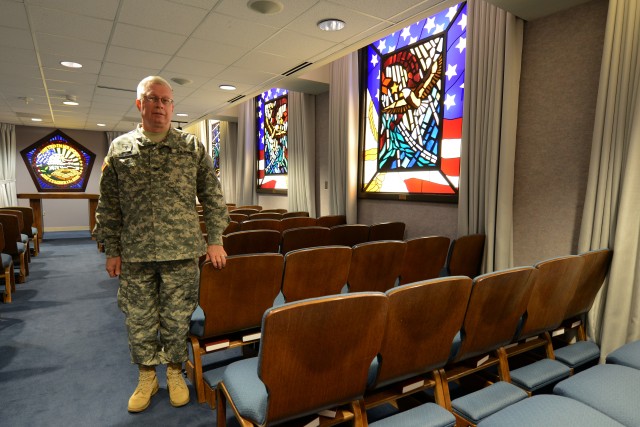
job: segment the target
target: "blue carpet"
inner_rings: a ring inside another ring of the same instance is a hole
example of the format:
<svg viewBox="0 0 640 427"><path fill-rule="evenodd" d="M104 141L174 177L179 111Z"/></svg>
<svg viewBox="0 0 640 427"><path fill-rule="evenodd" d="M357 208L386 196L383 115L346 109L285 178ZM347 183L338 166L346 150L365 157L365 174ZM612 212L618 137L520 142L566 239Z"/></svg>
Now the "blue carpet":
<svg viewBox="0 0 640 427"><path fill-rule="evenodd" d="M137 383L137 367L130 362L123 314L118 309L116 299L118 279L110 279L104 270L104 255L97 251L96 243L90 239L88 232L45 233L39 257L32 257L29 276L25 284L17 284L12 304L0 304L0 426L194 426L215 425L215 413L205 404L198 404L195 398L195 391L188 381L191 393L191 402L183 408L173 408L169 403L164 366L158 369L160 391L154 396L150 407L141 414L127 413L127 402ZM228 426L238 426L233 419Z"/></svg>

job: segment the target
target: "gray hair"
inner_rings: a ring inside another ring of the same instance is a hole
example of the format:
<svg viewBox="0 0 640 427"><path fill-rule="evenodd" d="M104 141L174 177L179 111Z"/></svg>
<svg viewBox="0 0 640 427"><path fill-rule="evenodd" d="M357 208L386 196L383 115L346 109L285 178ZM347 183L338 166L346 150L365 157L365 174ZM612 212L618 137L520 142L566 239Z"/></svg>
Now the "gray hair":
<svg viewBox="0 0 640 427"><path fill-rule="evenodd" d="M148 87L154 84L158 84L169 88L173 92L172 88L168 81L163 78L159 76L149 76L141 80L137 87L137 99L142 100L143 96L146 91Z"/></svg>

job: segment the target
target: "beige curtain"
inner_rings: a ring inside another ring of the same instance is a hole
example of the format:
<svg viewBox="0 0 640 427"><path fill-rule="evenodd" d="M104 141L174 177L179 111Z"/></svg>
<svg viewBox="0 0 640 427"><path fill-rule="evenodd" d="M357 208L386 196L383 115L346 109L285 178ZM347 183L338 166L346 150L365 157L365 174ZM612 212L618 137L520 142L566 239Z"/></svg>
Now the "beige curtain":
<svg viewBox="0 0 640 427"><path fill-rule="evenodd" d="M603 247L613 247L614 254L609 276L589 314L589 335L600 344L603 357L616 348L628 341L640 339L640 62L638 53L640 49L640 0L610 0L604 45L591 155L590 170L578 248L580 252Z"/></svg>
<svg viewBox="0 0 640 427"><path fill-rule="evenodd" d="M201 120L191 124L182 128L183 131L195 135L198 139L206 148L208 153L210 154L210 148L207 135L208 135L207 130L207 120Z"/></svg>
<svg viewBox="0 0 640 427"><path fill-rule="evenodd" d="M485 254L483 264L483 272L489 272L510 267L513 263L513 190L518 102L523 33L523 20L482 0L470 0L468 5L464 114L461 154L461 163L458 217L458 236L479 233L486 234Z"/></svg>
<svg viewBox="0 0 640 427"><path fill-rule="evenodd" d="M258 198L255 190L256 186L256 171L257 167L256 158L256 116L255 97L241 105L238 120L238 140L236 148L235 167L235 193L226 200L233 202L239 205L254 205L258 203Z"/></svg>
<svg viewBox="0 0 640 427"><path fill-rule="evenodd" d="M315 96L297 92L289 91L288 98L289 123L288 128L288 157L289 161L288 180L289 185L288 192L288 210L292 212L297 211L308 211L311 217L316 217L315 152Z"/></svg>
<svg viewBox="0 0 640 427"><path fill-rule="evenodd" d="M11 124L0 123L0 207L13 206L17 206L16 171L16 142L15 125Z"/></svg>
<svg viewBox="0 0 640 427"><path fill-rule="evenodd" d="M329 196L330 200L329 213L346 215L348 223L357 223L357 196L358 140L358 119L359 97L358 62L357 52L353 52L331 63L329 102L329 149L328 153L329 171Z"/></svg>

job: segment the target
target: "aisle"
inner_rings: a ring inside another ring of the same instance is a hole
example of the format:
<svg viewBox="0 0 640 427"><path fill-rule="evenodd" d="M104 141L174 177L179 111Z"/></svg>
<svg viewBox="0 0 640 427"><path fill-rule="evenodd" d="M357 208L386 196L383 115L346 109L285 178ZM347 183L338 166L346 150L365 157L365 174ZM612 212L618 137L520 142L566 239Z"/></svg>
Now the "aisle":
<svg viewBox="0 0 640 427"><path fill-rule="evenodd" d="M147 410L140 414L129 414L126 409L127 401L137 382L137 367L130 362L123 316L116 304L117 279L110 279L104 270L104 255L98 252L95 243L84 233L45 233L39 256L31 259L30 274L25 284L18 284L11 304L0 304L0 424L4 426L112 426L144 425L165 426L175 425L188 426L215 425L215 412L195 401L195 392L190 385L191 402L183 408L174 408L169 404L164 367L158 369L160 389Z"/></svg>

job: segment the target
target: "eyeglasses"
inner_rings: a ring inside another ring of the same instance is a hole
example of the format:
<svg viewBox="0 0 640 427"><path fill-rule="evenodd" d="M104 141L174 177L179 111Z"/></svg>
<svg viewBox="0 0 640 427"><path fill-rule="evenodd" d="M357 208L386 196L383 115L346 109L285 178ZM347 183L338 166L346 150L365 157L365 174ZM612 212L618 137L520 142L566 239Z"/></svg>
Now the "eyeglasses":
<svg viewBox="0 0 640 427"><path fill-rule="evenodd" d="M155 104L155 103L160 102L164 105L167 106L173 103L173 99L167 98L160 98L156 96L145 96L147 95L143 96L143 97L145 101Z"/></svg>

